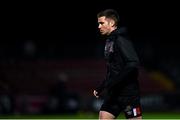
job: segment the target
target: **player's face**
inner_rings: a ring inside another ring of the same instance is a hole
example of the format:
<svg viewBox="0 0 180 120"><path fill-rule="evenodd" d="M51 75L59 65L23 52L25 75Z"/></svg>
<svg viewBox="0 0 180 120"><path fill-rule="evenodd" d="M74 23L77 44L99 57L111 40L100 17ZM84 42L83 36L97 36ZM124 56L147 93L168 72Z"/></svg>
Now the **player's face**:
<svg viewBox="0 0 180 120"><path fill-rule="evenodd" d="M98 19L98 27L100 31L101 34L104 35L109 35L110 34L112 25L110 24L110 20L108 19L104 16L100 17Z"/></svg>

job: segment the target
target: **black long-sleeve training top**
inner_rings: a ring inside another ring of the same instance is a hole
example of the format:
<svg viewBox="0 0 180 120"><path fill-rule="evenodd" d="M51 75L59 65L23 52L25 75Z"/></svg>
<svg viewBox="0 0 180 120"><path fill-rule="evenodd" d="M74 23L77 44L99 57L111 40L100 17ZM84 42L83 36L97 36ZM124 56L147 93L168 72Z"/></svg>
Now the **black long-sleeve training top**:
<svg viewBox="0 0 180 120"><path fill-rule="evenodd" d="M118 28L112 32L111 33L107 38L104 52L106 61L107 61L107 71L105 79L96 89L99 95L105 88L107 91L111 91L115 90L118 94L127 95L134 95L139 93L138 78L138 72L139 60L134 48L126 33L126 29L122 28Z"/></svg>

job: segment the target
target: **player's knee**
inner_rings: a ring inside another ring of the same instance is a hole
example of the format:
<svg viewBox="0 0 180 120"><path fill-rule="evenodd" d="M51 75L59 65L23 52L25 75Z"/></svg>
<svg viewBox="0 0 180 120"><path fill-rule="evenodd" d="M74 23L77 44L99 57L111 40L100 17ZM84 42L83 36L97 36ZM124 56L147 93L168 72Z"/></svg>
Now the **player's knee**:
<svg viewBox="0 0 180 120"><path fill-rule="evenodd" d="M107 120L114 119L115 119L115 116L112 114L108 112L104 111L100 111L99 114L99 119L102 120L109 119Z"/></svg>

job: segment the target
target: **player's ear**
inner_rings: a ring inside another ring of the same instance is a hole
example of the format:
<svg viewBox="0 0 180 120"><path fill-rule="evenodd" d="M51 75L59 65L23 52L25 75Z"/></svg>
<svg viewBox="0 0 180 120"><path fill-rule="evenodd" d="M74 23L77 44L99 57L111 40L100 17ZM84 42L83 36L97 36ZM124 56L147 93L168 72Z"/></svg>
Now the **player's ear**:
<svg viewBox="0 0 180 120"><path fill-rule="evenodd" d="M113 20L111 20L110 23L111 26L114 26L115 25L115 21Z"/></svg>

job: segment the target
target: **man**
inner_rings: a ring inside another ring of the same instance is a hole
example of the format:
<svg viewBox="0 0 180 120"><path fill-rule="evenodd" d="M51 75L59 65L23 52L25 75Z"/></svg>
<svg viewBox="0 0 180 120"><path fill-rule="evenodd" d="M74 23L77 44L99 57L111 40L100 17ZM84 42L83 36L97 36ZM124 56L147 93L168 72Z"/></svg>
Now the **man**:
<svg viewBox="0 0 180 120"><path fill-rule="evenodd" d="M107 71L106 78L94 91L93 93L98 99L102 91L106 90L107 94L106 95L103 103L100 109L99 115L99 119L116 119L122 110L124 112L127 119L142 119L142 113L141 109L140 100L138 79L138 70L139 60L135 51L132 45L127 36L126 31L126 29L122 28L124 27L118 28L119 17L118 12L112 9L107 9L97 14L98 22L99 26L98 27L100 31L101 35L103 35L107 37L106 42L104 54L105 54L105 58L107 62Z"/></svg>

